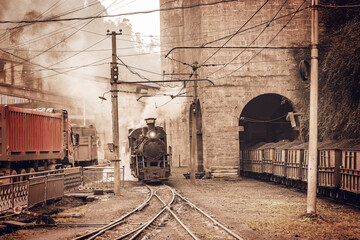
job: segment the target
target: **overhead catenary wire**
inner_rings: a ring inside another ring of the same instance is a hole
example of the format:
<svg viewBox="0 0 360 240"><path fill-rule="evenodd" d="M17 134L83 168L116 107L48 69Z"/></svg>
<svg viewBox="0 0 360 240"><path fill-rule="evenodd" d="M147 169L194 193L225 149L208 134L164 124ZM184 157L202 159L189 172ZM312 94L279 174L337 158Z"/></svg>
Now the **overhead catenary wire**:
<svg viewBox="0 0 360 240"><path fill-rule="evenodd" d="M355 8L360 7L360 4L348 5L326 5L318 4L317 6L325 8Z"/></svg>
<svg viewBox="0 0 360 240"><path fill-rule="evenodd" d="M279 16L272 20L266 21L248 28L246 28L236 34L237 35L241 33L243 33L247 31L255 29L264 25L266 25L270 24L275 21L285 18L294 14L295 13L303 11L311 7L309 7L308 5L308 7L291 12L287 14ZM232 33L220 38L210 41L206 43L202 44L202 46L205 46L216 42L221 41L230 37L233 36L234 33Z"/></svg>
<svg viewBox="0 0 360 240"><path fill-rule="evenodd" d="M257 27L268 23L269 22L265 22L263 23L247 29L245 29L239 33L239 34L245 31L247 31L253 29ZM84 29L81 29L81 31L86 32L93 34L100 35L98 36L103 36L103 35L98 33L89 31ZM119 41L127 41L136 42L134 41L124 39L116 39ZM224 37L213 41L213 42L217 41L221 41L219 40L229 37L229 35L228 35ZM172 42L174 43L161 44L162 47L167 45L169 44L173 44L177 42ZM282 16L276 19L277 20L281 18L288 16L286 15L284 16ZM21 44L30 44L30 42L25 42ZM189 39L185 41L191 41L195 39L193 39ZM210 44L212 42L207 42L209 43L205 43L204 45ZM198 38L194 40L204 39L202 38ZM49 36L44 36L44 38L51 37ZM33 42L37 40L38 39L34 39ZM34 52L38 50L33 50ZM225 29L226 31L228 30L226 29ZM9 49L4 49L7 50ZM67 26L69 26L68 24ZM216 32L218 32L217 30ZM163 35L162 37L164 37ZM165 37L167 37L166 35ZM150 44L149 46L151 46Z"/></svg>
<svg viewBox="0 0 360 240"><path fill-rule="evenodd" d="M99 44L105 40L108 39L108 36L107 36L102 39L98 41L84 49L82 50L84 51L80 51L57 62L50 65L49 67L52 67L59 64L72 58L78 55L95 46Z"/></svg>
<svg viewBox="0 0 360 240"><path fill-rule="evenodd" d="M287 114L276 118L268 120L257 119L246 117L242 117L240 120L247 122L262 123L270 123L275 122L275 121L286 117L287 115ZM275 123L279 123L281 122L277 122Z"/></svg>
<svg viewBox="0 0 360 240"><path fill-rule="evenodd" d="M111 57L107 57L84 65L83 65L71 68L67 70L62 72L56 71L56 73L55 74L51 74L46 76L39 77L34 79L29 79L31 80L24 81L24 83L31 82L33 82L41 79L42 80L48 78L57 76L62 74L66 74L70 72L74 71L81 68L87 67L91 65L95 65L107 60L110 61ZM109 62L105 63L108 64L109 64Z"/></svg>
<svg viewBox="0 0 360 240"><path fill-rule="evenodd" d="M271 21L266 21L259 24L255 25L251 27L246 28L240 31L236 31L236 32L229 35L227 35L223 37L204 44L202 45L205 46L208 44L210 44L221 40L226 39L234 35L238 35L246 32L271 23ZM286 17L290 16L295 13L303 11L310 7L308 7L292 12L291 12L288 14L283 15L276 18L273 20L276 21ZM185 67L179 71L180 73L190 67L187 64L186 67ZM190 41L195 40L193 39L191 40L187 40L185 41ZM182 41L181 41L177 43L182 43ZM198 40L198 39L194 39L196 40ZM160 45L163 46L163 45L164 44Z"/></svg>
<svg viewBox="0 0 360 240"><path fill-rule="evenodd" d="M302 5L307 1L305 0L301 3L301 4L297 9L297 10L291 13L291 17L288 21L280 30L258 53L254 55L246 62L238 68L230 73L212 80L215 80L226 77L237 71L251 61L257 56L273 41L281 32L285 27L289 24L296 14L306 9L310 8L310 6L309 6L305 8L301 9ZM199 95L202 94L206 93L206 89L209 89L207 88L211 86L209 85L204 87L199 91Z"/></svg>
<svg viewBox="0 0 360 240"><path fill-rule="evenodd" d="M249 60L244 63L239 67L223 76L216 78L217 79L226 77L230 75L239 70L247 64L253 59L257 56L273 41L286 27L292 20L295 16L297 13L296 11L291 17L283 26L269 42L258 52L249 59ZM306 1L307 0L304 0L300 5L297 10L299 10L303 5Z"/></svg>
<svg viewBox="0 0 360 240"><path fill-rule="evenodd" d="M155 106L156 109L160 108L168 104L173 101L176 97L176 96L177 96L182 93L180 92L185 89L184 85L175 96L174 98L172 98L163 104L162 104L159 106Z"/></svg>
<svg viewBox="0 0 360 240"><path fill-rule="evenodd" d="M65 41L73 36L80 31L78 30L77 30L71 34L55 44L51 46L42 52L39 53L29 59L25 59L20 57L17 57L24 60L24 62L27 62L31 64L34 64L34 63L30 61L40 56L41 55L54 48ZM89 21L82 26L81 29L88 25L89 24L93 21L93 19ZM17 66L19 65L23 63L23 62L21 63L16 64L18 65L12 66L13 67ZM100 14L104 11L106 11L106 9L99 13L98 15ZM44 68L52 70L50 69L52 68L47 67ZM37 66L41 66L43 65L36 64ZM116 2L116 0L112 3L112 4ZM6 69L1 70L4 71L8 69ZM54 71L58 73L60 72ZM15 56L14 54L11 55ZM4 51L3 49L2 51Z"/></svg>
<svg viewBox="0 0 360 240"><path fill-rule="evenodd" d="M266 0L261 6L246 22L230 37L222 44L222 47L224 47L230 40L236 36L236 34L240 32L245 26L246 25L257 15L260 11L269 1L270 0ZM220 48L219 48L197 67L199 68L203 65L209 60L222 49Z"/></svg>
<svg viewBox="0 0 360 240"><path fill-rule="evenodd" d="M131 73L139 77L140 78L148 81L150 82L152 81L148 78L132 70L133 69L126 64L124 62L121 58L117 56L117 59L121 62L120 66L121 65L128 69Z"/></svg>
<svg viewBox="0 0 360 240"><path fill-rule="evenodd" d="M270 23L266 25L265 26L258 34L247 46L247 48L245 48L230 61L220 68L213 72L208 75L209 76L210 76L220 71L225 68L234 61L248 49L265 31L270 27ZM285 0L279 9L275 14L270 21L270 22L274 21L274 20L283 8L287 1L288 0Z"/></svg>
<svg viewBox="0 0 360 240"><path fill-rule="evenodd" d="M155 12L168 11L187 9L198 7L209 6L224 3L234 2L239 0L223 0L219 1L210 3L204 3L187 6L168 8L159 9L144 11L133 12L117 14L109 14L98 16L81 17L67 18L61 18L53 19L53 18L41 20L24 20L16 21L10 20L0 21L0 24L9 23L32 23L53 22L69 21L80 20L86 20L102 18L116 17L134 15L142 14L146 14Z"/></svg>
<svg viewBox="0 0 360 240"><path fill-rule="evenodd" d="M129 72L137 76L142 79L147 80L149 83L153 83L155 84L160 86L165 87L164 83L162 84L156 82L154 83L154 82L154 80L152 80L140 74L132 69L133 68L135 69L135 68L127 65L121 58L117 56L117 59L120 61L121 65L128 69ZM150 71L138 68L137 69L139 70L143 70L143 71L158 75L163 76L163 75L159 73L159 74L154 72L150 72ZM170 86L173 87L179 87L177 86Z"/></svg>
<svg viewBox="0 0 360 240"><path fill-rule="evenodd" d="M70 10L68 10L64 12L50 17L53 19L65 16L85 9L90 7L101 3L101 0L100 1L96 0L93 1L88 3L80 7L75 8ZM38 21L42 21L40 20L29 20L27 21L32 21L34 22L29 22L25 24L16 26L16 27L6 29L9 30L14 30L18 28L21 28L26 27L32 25ZM40 17L43 15L42 13Z"/></svg>
<svg viewBox="0 0 360 240"><path fill-rule="evenodd" d="M29 60L12 53L7 51L0 48L0 51L14 57L19 59L23 61L22 63L26 62L32 65L38 66L45 69L56 72L56 73L60 73L59 72L53 69L42 65L37 63L32 62ZM7 70L5 69L4 69L0 71L1 72ZM8 68L13 68L14 66L12 66ZM15 66L20 65L20 63L16 65Z"/></svg>
<svg viewBox="0 0 360 240"><path fill-rule="evenodd" d="M62 1L63 1L63 2L64 4L67 0L64 1L62 0L58 0L56 3L51 6L46 10L39 15L38 18L42 17L45 14L51 10L52 10L57 7L58 7L63 4L58 4ZM7 30L2 34L1 34L0 38L0 42L4 41L6 39L6 35L11 32L10 31L9 29L5 29ZM20 24L16 25L19 26L20 26Z"/></svg>
<svg viewBox="0 0 360 240"><path fill-rule="evenodd" d="M39 37L37 37L28 41L24 42L23 42L12 47L12 48L21 47L19 46L30 44L41 40L46 39L55 35L58 34L62 33L71 29L72 28L73 28L80 31L89 32L81 27L82 28L78 28L76 27L82 25L81 21L77 21L76 23L72 23L69 25L62 23L66 26L65 27L58 29L55 30L47 34L45 34ZM99 11L94 14L100 15L107 10L106 8ZM103 34L95 33L96 32L92 32L90 33L95 34L103 37ZM120 3L117 3L115 4L116 1L115 0L112 4L112 5L116 5ZM96 0L92 1L95 3L100 3Z"/></svg>
<svg viewBox="0 0 360 240"><path fill-rule="evenodd" d="M271 23L269 22L271 21L267 21L265 22L243 30L238 34L254 29L263 25ZM50 35L46 34L48 35L44 35L44 37L40 38L34 39L30 42L26 42L20 44L23 44L21 45L33 43L35 41L40 40L43 38L47 38L52 36ZM94 32L88 31L84 29L79 30L85 32L87 32L93 34L100 35L98 36L103 36L103 34L101 34ZM172 43L161 44L162 47L173 44L178 43L180 42L170 42ZM273 20L278 20L287 16L291 15L293 13L291 13L283 16L281 16ZM52 50L47 51L50 52L68 52L65 50L58 50L60 51ZM119 38L121 39L116 39L119 41L124 41L135 42L137 41L133 41L124 39ZM213 42L219 41L220 40L224 38L220 38L221 39L214 40L214 41L203 44L204 46ZM28 50L31 52L40 52L45 50ZM190 39L185 41L189 41L202 39L204 38L197 38L195 39ZM103 50L90 50L93 51L105 51L105 49ZM25 51L27 50L17 49L17 51ZM145 47L155 46L150 44L149 44L149 45ZM224 37L225 38L230 36L228 35ZM118 48L121 49L128 49L126 48ZM305 9L302 9L298 11L301 11ZM135 46L131 48L137 48ZM9 50L9 48L4 49L7 50ZM134 54L135 57L138 54ZM73 51L68 51L71 52Z"/></svg>

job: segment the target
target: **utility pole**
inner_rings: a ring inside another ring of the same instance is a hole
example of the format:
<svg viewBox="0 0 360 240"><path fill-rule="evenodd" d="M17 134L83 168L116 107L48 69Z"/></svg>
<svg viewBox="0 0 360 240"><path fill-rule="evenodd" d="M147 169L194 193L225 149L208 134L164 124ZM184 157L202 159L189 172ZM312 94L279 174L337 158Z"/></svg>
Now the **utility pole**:
<svg viewBox="0 0 360 240"><path fill-rule="evenodd" d="M195 184L195 177L197 158L197 128L196 130L197 124L197 76L197 71L198 67L196 61L193 65L194 77L195 77L194 86L194 91L193 102L191 108L191 112L192 122L191 126L192 134L191 148L190 169L190 179L192 184Z"/></svg>
<svg viewBox="0 0 360 240"><path fill-rule="evenodd" d="M112 57L111 78L111 82L110 80L111 88L112 110L112 120L113 138L113 142L114 160L113 158L114 166L114 194L119 196L121 188L120 177L120 167L119 146L119 132L118 109L118 89L117 91L118 73L117 59L116 50L116 35L121 35L121 29L118 34L114 31L110 32L109 29L107 35L112 35Z"/></svg>
<svg viewBox="0 0 360 240"><path fill-rule="evenodd" d="M310 96L309 137L309 153L308 176L307 201L307 213L316 213L316 203L317 181L317 156L318 134L318 68L318 14L318 0L312 0L312 15L311 38L311 64L310 87Z"/></svg>

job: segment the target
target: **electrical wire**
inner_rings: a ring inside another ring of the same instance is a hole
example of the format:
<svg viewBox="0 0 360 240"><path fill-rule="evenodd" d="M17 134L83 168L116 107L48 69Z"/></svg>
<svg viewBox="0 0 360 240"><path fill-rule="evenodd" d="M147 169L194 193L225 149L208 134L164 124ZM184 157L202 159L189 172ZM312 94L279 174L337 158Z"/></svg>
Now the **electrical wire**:
<svg viewBox="0 0 360 240"><path fill-rule="evenodd" d="M160 108L168 104L173 101L176 97L180 95L181 91L185 88L183 87L182 87L179 92L175 95L175 97L170 99L170 100L159 106L155 106L156 109Z"/></svg>
<svg viewBox="0 0 360 240"><path fill-rule="evenodd" d="M242 117L245 119L240 119L247 122L267 123L270 123L283 118L287 116L287 114L270 120L264 120L254 119L246 117Z"/></svg>
<svg viewBox="0 0 360 240"><path fill-rule="evenodd" d="M29 63L29 64L41 67L45 69L53 71L59 73L59 72L55 70L50 68L37 63L32 62L29 60L16 55L17 54L14 54L0 48L0 52L1 51L5 53L21 60L23 60L22 65L25 62ZM14 66L12 66L6 69L1 70L0 72L2 72L10 68L13 68ZM19 64L15 64L15 66L17 66L21 64Z"/></svg>
<svg viewBox="0 0 360 240"><path fill-rule="evenodd" d="M117 56L117 59L121 62L120 66L121 65L127 68L129 72L137 76L142 79L149 81L149 83L151 83L154 81L142 75L137 72L136 72L132 69L136 67L132 67L124 63L124 62L121 58ZM153 72L146 70L138 68L135 68L141 71L143 71L158 75L163 76L162 74ZM159 86L166 87L170 87L170 85L168 85L157 83L153 83ZM171 86L172 88L176 86Z"/></svg>
<svg viewBox="0 0 360 240"><path fill-rule="evenodd" d="M39 40L46 39L54 35L70 30L70 28L73 28L80 31L87 31L82 28L78 28L75 26L79 26L82 25L81 21L78 21L69 25L63 23L61 23L65 25L65 27L58 29L57 29L54 31L44 35L43 36L32 39L26 42L24 42L13 47L13 48L18 47L22 45L29 44L33 43ZM94 0L93 2L90 2L94 4L87 3L89 4L80 8L80 10L84 9L87 7L91 6L95 5L99 3L98 0ZM99 15L108 10L106 8L102 10L95 13L97 15ZM115 6L115 5L119 4L119 2L115 4L116 1L115 1L111 4ZM103 34L96 33L96 35L104 36L103 35ZM56 16L61 16L61 14L60 14ZM92 32L93 34L95 33L93 32Z"/></svg>
<svg viewBox="0 0 360 240"><path fill-rule="evenodd" d="M298 12L298 11L291 16L291 17L283 26L273 38L258 52L254 55L247 61L239 67L227 74L221 77L215 78L217 79L226 77L239 70L243 67L253 59L257 56L273 41L285 28L292 20ZM304 0L298 8L297 10L299 10L303 5L306 1L307 0Z"/></svg>
<svg viewBox="0 0 360 240"><path fill-rule="evenodd" d="M248 28L245 29L239 32L238 33L237 35L241 33L243 33L247 31L255 29L264 25L266 25L270 24L275 21L285 18L294 14L295 13L300 12L309 8L311 7L307 7L293 12L291 12L289 13L276 18L271 21L266 21ZM220 41L228 38L234 35L237 32L230 34L220 38L214 40L203 44L202 46L204 46Z"/></svg>
<svg viewBox="0 0 360 240"><path fill-rule="evenodd" d="M250 47L268 28L270 25L271 24L267 24L253 40L247 46L247 48L245 48L238 54L229 62L227 63L223 66L215 71L211 73L206 77L208 77L220 71L225 68L234 61ZM274 20L283 8L287 1L288 0L285 0L279 9L276 13L272 18L270 21L271 22L275 21Z"/></svg>
<svg viewBox="0 0 360 240"><path fill-rule="evenodd" d="M245 26L246 25L256 16L259 12L269 1L270 0L266 0L261 6L246 22L228 39L223 43L221 48L218 49L204 61L198 66L200 67L206 63L209 60L216 54L220 51L222 47L224 47L230 40L236 36L236 34L240 32Z"/></svg>
<svg viewBox="0 0 360 240"><path fill-rule="evenodd" d="M81 30L77 30L71 34L55 44L43 51L38 54L37 54L29 59L26 60L27 63L34 64L30 61L32 60L35 58L36 58L43 54L59 45L73 36ZM91 19L91 20L84 24L80 29L84 28L85 27L93 21L95 19ZM12 66L6 69L1 70L4 71L10 68L12 68L16 66L20 65L25 62L21 62L13 66ZM99 13L98 13L97 17L98 16L103 13L103 12L107 10L105 9ZM23 60L24 60L24 58L18 57L19 58ZM35 64L38 66L42 66L43 65ZM115 0L115 1L111 3L113 4L117 1ZM50 69L52 68L46 67L46 69ZM60 73L56 71L54 71L57 73ZM14 54L11 55L15 56ZM4 51L3 49L2 51Z"/></svg>
<svg viewBox="0 0 360 240"><path fill-rule="evenodd" d="M49 67L52 67L61 63L74 57L78 55L95 46L99 44L110 37L107 36L102 39L98 41L86 48L81 51L78 52L70 56L59 61L55 63L50 65Z"/></svg>
<svg viewBox="0 0 360 240"><path fill-rule="evenodd" d="M301 9L301 6L307 1L305 0L304 1L297 10L291 13L291 15L292 15L290 19L273 38L273 39L270 40L267 45L256 54L248 61L241 66L239 68L232 72L226 75L215 79L215 80L218 79L223 78L227 76L228 76L234 72L239 70L241 68L246 64L251 61L260 53L265 49L265 47L271 43L280 33L288 24L293 18L296 14L306 9L310 8L310 6L309 6L305 8ZM206 94L206 90L210 87L212 86L210 85L206 86L204 86L198 93L198 95L205 94Z"/></svg>
<svg viewBox="0 0 360 240"><path fill-rule="evenodd" d="M104 64L104 63L100 64L100 62L102 62L106 60L109 60L110 62L111 57L106 57L106 58L89 63L89 64L77 66L78 67L73 67L66 71L60 72L56 71L56 74L52 74L47 76L43 76L38 78L32 79L26 81L22 81L25 83L32 82L42 79L41 80L48 78L57 76L62 74L66 74L73 71L86 67L91 66L96 66L97 64L101 65ZM109 62L108 62L105 64L109 64ZM50 69L53 71L54 71L54 69Z"/></svg>
<svg viewBox="0 0 360 240"><path fill-rule="evenodd" d="M31 42L25 42L17 46L33 43L38 40L41 40L50 37L54 34L60 33L64 31L61 31L56 33L56 32L51 35L44 35L44 37L31 40ZM247 31L252 30L263 25L270 24L270 20L266 22L262 23L252 27L245 29L242 31L237 34L243 33ZM204 45L210 44L214 42L219 41L232 35L234 34L231 34L216 40L203 44ZM98 35L99 36L103 36L103 34L95 33L97 32L86 31L88 30L81 29L81 31L89 33ZM162 47L164 47L168 45L172 45L177 43L181 43L181 41L177 41L179 42L173 42L159 45ZM62 50L56 51L51 51L51 50L47 52L73 52L71 51ZM121 39L117 39L117 41L124 41L135 42L137 41L133 41L124 39L119 38ZM275 19L273 20L277 20L286 17L293 13L288 14ZM197 38L195 39L190 39L186 40L186 42L188 41L199 40L204 38ZM43 50L29 50L34 52L41 51L45 51ZM93 51L105 51L109 49L103 50L90 50ZM146 47L155 46L150 44ZM127 48L117 48L120 49L129 49ZM71 27L77 29L79 29L78 28L70 26ZM24 50L16 50L19 51L26 51ZM5 50L9 50L7 47ZM227 31L229 30L225 30L223 31ZM173 36L169 36L167 37L171 37ZM137 47L133 47L131 48L135 48ZM127 34L122 34L125 35Z"/></svg>
<svg viewBox="0 0 360 240"><path fill-rule="evenodd" d="M267 21L242 30L236 34L236 32L229 35L227 35L223 37L207 43L203 44L205 47L205 45L213 43L230 37L234 35L234 34L238 35L257 28L271 23L271 21ZM297 11L291 12L288 14L283 15L274 19L274 21L276 21L284 18L290 16L295 13L300 12L304 10L309 8L308 6L307 8L301 9ZM179 71L181 73L186 70L189 66L187 64L187 66ZM199 39L186 40L188 41L197 40L203 38L197 38ZM183 43L182 41L178 41L177 43ZM161 46L163 47L163 43Z"/></svg>
<svg viewBox="0 0 360 240"><path fill-rule="evenodd" d="M77 65L78 66L63 67L53 68L51 69L57 70L61 70L72 69L76 68L77 69L88 67L92 67L104 65L106 64L107 65L110 63L106 62L108 63L91 64ZM46 71L50 71L46 69L34 69L32 70L28 70L25 72L30 73L41 72ZM23 72L23 70L14 70L14 72Z"/></svg>
<svg viewBox="0 0 360 240"><path fill-rule="evenodd" d="M38 19L48 12L52 9L54 9L63 4L58 5L60 4L59 3L63 0L58 0L58 1L46 10L39 15L38 18ZM0 42L3 42L6 38L9 33L10 35L10 31L11 30L7 29L6 30L0 37ZM68 0L66 0L62 3L64 3ZM16 25L19 26L20 26L20 24ZM59 6L56 6L57 5Z"/></svg>
<svg viewBox="0 0 360 240"><path fill-rule="evenodd" d="M318 4L317 6L325 8L349 8L360 7L360 4L348 5L326 5Z"/></svg>
<svg viewBox="0 0 360 240"><path fill-rule="evenodd" d="M133 69L126 64L124 62L121 58L117 56L117 59L121 62L120 66L121 65L128 69L128 71L142 79L146 80L150 82L151 82L153 81L148 78L132 70ZM157 83L157 85L161 85L159 84Z"/></svg>
<svg viewBox="0 0 360 240"><path fill-rule="evenodd" d="M100 4L101 1L99 1L95 0L91 2L86 4L86 5L69 10L66 11L57 15L50 17L53 19L65 16L82 10L95 5ZM38 21L43 21L41 20L29 20L26 24L18 26L12 28L8 28L8 30L14 30L20 28L26 27L35 24L33 23L38 23ZM41 14L40 18L42 16Z"/></svg>
<svg viewBox="0 0 360 240"><path fill-rule="evenodd" d="M125 13L119 14L105 15L99 16L83 17L67 18L57 19L49 18L51 19L37 20L26 20L14 21L8 20L4 21L0 21L0 24L9 23L32 23L53 22L69 21L80 20L86 20L102 18L116 17L133 15L142 14L146 14L156 12L166 11L179 10L188 9L197 7L208 6L224 3L234 2L239 0L221 0L223 1L219 1L211 3L197 4L189 6L182 7L178 7L159 9L144 11Z"/></svg>

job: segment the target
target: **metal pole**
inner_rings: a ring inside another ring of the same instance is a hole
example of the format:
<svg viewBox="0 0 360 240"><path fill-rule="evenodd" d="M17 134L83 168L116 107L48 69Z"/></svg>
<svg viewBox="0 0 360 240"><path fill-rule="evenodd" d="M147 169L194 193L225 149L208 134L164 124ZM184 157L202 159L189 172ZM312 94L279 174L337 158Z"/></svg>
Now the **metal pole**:
<svg viewBox="0 0 360 240"><path fill-rule="evenodd" d="M191 109L192 123L191 127L192 133L191 152L190 173L190 177L191 183L195 184L195 177L197 158L197 133L196 129L197 123L197 81L194 81L194 96L192 105ZM193 66L194 73L195 77L195 80L197 80L197 62L195 62Z"/></svg>
<svg viewBox="0 0 360 240"><path fill-rule="evenodd" d="M119 132L118 109L118 95L117 86L116 82L118 81L117 65L116 44L116 35L121 35L121 33L117 33L113 30L110 35L110 33L107 34L112 36L112 61L111 86L112 111L112 122L113 136L114 158L113 160L114 164L114 195L120 195L121 184L120 180L121 180L120 170L119 147Z"/></svg>
<svg viewBox="0 0 360 240"><path fill-rule="evenodd" d="M316 203L317 181L317 152L318 130L317 126L318 112L318 46L318 0L312 0L312 15L311 38L311 67L310 90L310 114L309 119L310 123L309 128L309 153L308 176L307 203L307 213L316 213Z"/></svg>

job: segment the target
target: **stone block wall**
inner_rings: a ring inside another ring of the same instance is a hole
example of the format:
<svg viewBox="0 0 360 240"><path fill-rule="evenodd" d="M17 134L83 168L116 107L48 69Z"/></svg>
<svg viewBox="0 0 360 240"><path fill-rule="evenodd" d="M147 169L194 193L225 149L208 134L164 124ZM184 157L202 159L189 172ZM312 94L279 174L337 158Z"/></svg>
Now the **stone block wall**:
<svg viewBox="0 0 360 240"><path fill-rule="evenodd" d="M207 82L201 82L197 88L202 112L204 165L207 170L212 166L237 166L239 162L239 137L238 128L240 115L246 104L259 95L273 93L283 96L290 100L296 111L296 102L302 97L297 90L298 84L301 80L298 71L298 62L295 61L292 49L265 49L261 47L290 47L309 46L310 36L311 11L308 7L309 3L303 0L270 0L250 21L246 23L266 1L241 0L238 1L186 9L161 12L161 41L162 51L166 52L175 47L191 46L234 47L258 47L253 49L233 49L222 48L219 52L217 48L207 49L192 49L174 50L169 57L191 65L196 61L200 64L206 65L198 69L199 78L207 78L214 82L216 86L212 86ZM170 141L175 156L182 152L184 164L190 159L189 150L189 102L182 106L182 116L169 120L168 129L172 136ZM162 67L166 72L183 73L191 73L191 68L168 58L162 58ZM180 1L160 0L161 8L177 7L218 2L214 0ZM193 92L193 83L188 83L187 92ZM241 32L231 37L226 37L237 32ZM306 9L294 14L299 9ZM268 23L274 18L278 20Z"/></svg>

